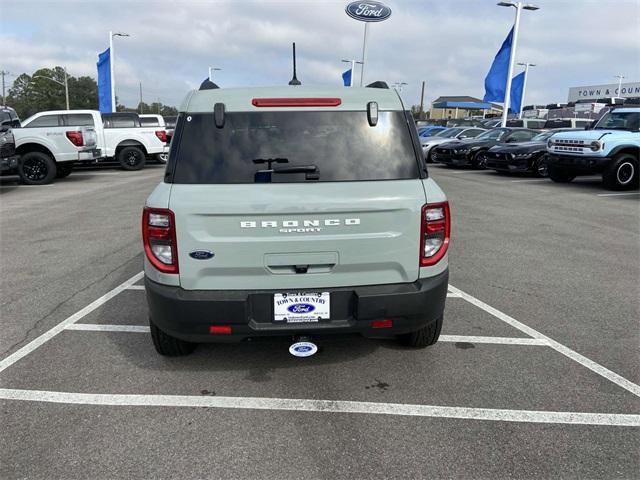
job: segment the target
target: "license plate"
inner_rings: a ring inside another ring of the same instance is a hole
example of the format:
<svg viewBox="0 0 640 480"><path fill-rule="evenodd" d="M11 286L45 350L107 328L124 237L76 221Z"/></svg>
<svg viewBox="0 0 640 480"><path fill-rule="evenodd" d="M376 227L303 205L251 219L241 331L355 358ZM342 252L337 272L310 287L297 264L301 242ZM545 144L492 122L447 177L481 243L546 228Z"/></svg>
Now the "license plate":
<svg viewBox="0 0 640 480"><path fill-rule="evenodd" d="M286 323L305 323L316 322L330 318L330 292L299 292L297 293L280 293L274 294L274 321Z"/></svg>

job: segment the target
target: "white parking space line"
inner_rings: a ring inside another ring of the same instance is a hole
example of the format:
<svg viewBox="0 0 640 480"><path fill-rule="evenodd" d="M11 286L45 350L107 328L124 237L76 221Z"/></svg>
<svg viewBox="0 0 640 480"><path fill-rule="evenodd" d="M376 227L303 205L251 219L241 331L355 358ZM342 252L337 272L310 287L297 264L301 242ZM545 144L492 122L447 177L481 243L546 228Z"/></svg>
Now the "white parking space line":
<svg viewBox="0 0 640 480"><path fill-rule="evenodd" d="M463 342L472 343L489 344L512 345L548 346L548 344L545 340L533 338L523 338L501 337L479 336L447 335L440 335L438 342Z"/></svg>
<svg viewBox="0 0 640 480"><path fill-rule="evenodd" d="M511 183L531 183L544 182L548 182L551 180L544 178L540 179L529 179L515 180L511 180Z"/></svg>
<svg viewBox="0 0 640 480"><path fill-rule="evenodd" d="M597 194L597 196L602 197L624 196L636 195L640 195L640 192L627 192L623 193L613 193L601 194Z"/></svg>
<svg viewBox="0 0 640 480"><path fill-rule="evenodd" d="M143 278L143 271L135 275L66 319L55 326L1 361L0 362L0 372L11 366L19 360L33 351L64 330L70 325L81 319L120 293L132 284Z"/></svg>
<svg viewBox="0 0 640 480"><path fill-rule="evenodd" d="M10 389L0 389L0 399L68 404L114 406L197 407L231 409L291 411L334 413L350 413L426 417L515 422L615 426L640 426L640 415L629 414L587 413L476 408L406 404L332 400L312 399L293 399L250 397L224 397L171 395L105 394L96 394Z"/></svg>
<svg viewBox="0 0 640 480"><path fill-rule="evenodd" d="M127 286L127 290L145 290L145 289L144 285L132 285L128 287Z"/></svg>
<svg viewBox="0 0 640 480"><path fill-rule="evenodd" d="M50 183L51 184L37 185L32 185L14 184L2 183L1 185L0 183L0 187L9 187L30 188L50 187L54 187L56 184Z"/></svg>
<svg viewBox="0 0 640 480"><path fill-rule="evenodd" d="M440 335L438 342L461 342L485 344L512 345L549 346L546 341L533 338L494 337L482 336L447 335ZM136 333L150 333L150 327L142 325L95 324L84 324L74 323L66 327L66 330L98 332L113 332Z"/></svg>
<svg viewBox="0 0 640 480"><path fill-rule="evenodd" d="M118 172L89 172L83 171L82 173L78 172L72 172L72 174L71 175L75 177L80 176L102 176L117 175L121 175L124 173Z"/></svg>
<svg viewBox="0 0 640 480"><path fill-rule="evenodd" d="M640 386L567 347L524 324L470 295L450 285L449 286L450 290L459 294L464 299L483 310L528 335L537 339L546 341L550 347L594 372L630 392L640 397Z"/></svg>
<svg viewBox="0 0 640 480"><path fill-rule="evenodd" d="M65 330L84 331L109 332L120 332L143 333L150 333L150 327L141 325L125 325L103 324L83 324L73 323L75 324L68 325Z"/></svg>

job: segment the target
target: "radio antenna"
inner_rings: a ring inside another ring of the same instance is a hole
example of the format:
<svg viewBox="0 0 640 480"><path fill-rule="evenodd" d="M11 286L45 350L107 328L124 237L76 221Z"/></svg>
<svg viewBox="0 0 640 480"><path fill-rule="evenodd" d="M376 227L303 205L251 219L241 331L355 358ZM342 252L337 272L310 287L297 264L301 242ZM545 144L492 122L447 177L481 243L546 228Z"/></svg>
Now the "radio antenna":
<svg viewBox="0 0 640 480"><path fill-rule="evenodd" d="M289 85L295 85L293 86L301 85L301 82L297 79L296 72L296 51L295 42L293 42L293 76L289 83Z"/></svg>

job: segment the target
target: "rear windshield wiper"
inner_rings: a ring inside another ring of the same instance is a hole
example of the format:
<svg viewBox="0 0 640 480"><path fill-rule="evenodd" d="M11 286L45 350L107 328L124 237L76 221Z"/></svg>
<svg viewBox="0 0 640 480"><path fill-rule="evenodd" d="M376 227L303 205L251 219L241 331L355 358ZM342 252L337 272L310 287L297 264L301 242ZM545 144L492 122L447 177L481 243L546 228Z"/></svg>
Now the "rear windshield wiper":
<svg viewBox="0 0 640 480"><path fill-rule="evenodd" d="M290 173L314 173L318 172L318 167L315 165L303 165L297 166L291 165L293 166L285 166L279 167L277 166L272 169L273 173L281 173L285 174Z"/></svg>
<svg viewBox="0 0 640 480"><path fill-rule="evenodd" d="M288 166L275 166L269 169L256 171L254 175L254 181L257 183L270 183L271 181L272 174L294 174L305 173L305 180L319 180L320 176L318 167L315 165L290 165Z"/></svg>

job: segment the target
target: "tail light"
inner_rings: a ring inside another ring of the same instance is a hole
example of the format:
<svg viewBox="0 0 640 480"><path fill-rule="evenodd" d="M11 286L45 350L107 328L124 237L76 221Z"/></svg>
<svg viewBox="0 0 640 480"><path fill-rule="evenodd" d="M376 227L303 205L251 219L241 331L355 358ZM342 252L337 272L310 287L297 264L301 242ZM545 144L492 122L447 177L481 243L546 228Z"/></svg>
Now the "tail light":
<svg viewBox="0 0 640 480"><path fill-rule="evenodd" d="M84 141L83 136L81 131L66 131L65 133L67 138L72 142L74 146L80 147L84 145Z"/></svg>
<svg viewBox="0 0 640 480"><path fill-rule="evenodd" d="M450 239L450 211L448 202L426 204L422 207L421 218L421 236L420 259L420 266L429 266L434 265L441 260L447 251Z"/></svg>
<svg viewBox="0 0 640 480"><path fill-rule="evenodd" d="M164 143L168 142L167 141L167 134L165 130L161 130L159 131L155 131L155 135Z"/></svg>
<svg viewBox="0 0 640 480"><path fill-rule="evenodd" d="M159 271L165 273L175 274L179 273L175 224L175 220L173 212L168 209L149 208L145 207L143 212L142 223L143 243L146 256L149 261Z"/></svg>

